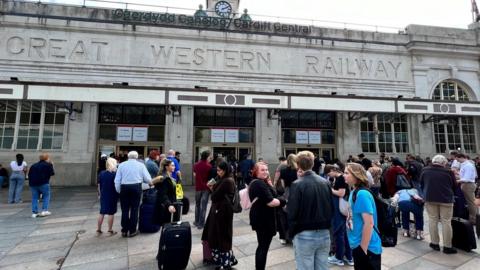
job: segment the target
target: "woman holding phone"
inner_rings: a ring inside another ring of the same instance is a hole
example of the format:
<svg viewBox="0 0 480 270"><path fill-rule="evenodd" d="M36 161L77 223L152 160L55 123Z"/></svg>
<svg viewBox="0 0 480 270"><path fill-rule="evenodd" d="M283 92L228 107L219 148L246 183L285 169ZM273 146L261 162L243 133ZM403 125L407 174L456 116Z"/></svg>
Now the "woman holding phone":
<svg viewBox="0 0 480 270"><path fill-rule="evenodd" d="M232 202L235 190L235 183L231 174L231 167L225 160L217 163L216 172L217 170L217 175L214 181L210 181L206 184L210 189L212 191L211 198L212 203L202 235L202 240L207 241L212 252L213 262L217 265L216 269L232 269L232 267L238 263L232 251L233 223L233 211Z"/></svg>

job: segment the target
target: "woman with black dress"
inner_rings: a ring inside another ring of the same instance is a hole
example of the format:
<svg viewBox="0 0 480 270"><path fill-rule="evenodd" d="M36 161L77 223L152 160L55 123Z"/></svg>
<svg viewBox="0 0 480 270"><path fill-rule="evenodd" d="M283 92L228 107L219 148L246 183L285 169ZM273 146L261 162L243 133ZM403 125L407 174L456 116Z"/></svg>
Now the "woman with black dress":
<svg viewBox="0 0 480 270"><path fill-rule="evenodd" d="M216 269L232 269L232 267L238 263L232 251L233 223L233 207L232 202L235 190L235 183L231 175L231 167L226 161L222 161L217 164L217 175L214 181L208 181L207 186L212 190L211 199L212 203L202 235L202 240L207 241L212 251L213 262L217 265Z"/></svg>
<svg viewBox="0 0 480 270"><path fill-rule="evenodd" d="M278 195L284 197L282 198L288 199L290 186L297 178L297 174L296 155L294 154L289 154L287 158L287 166L281 169L278 181L281 183L274 183L274 187L283 186L284 193L282 194L277 191ZM288 231L287 214L285 211L278 209L277 214L277 231L279 232L279 236L281 244L285 244L292 241L288 235Z"/></svg>
<svg viewBox="0 0 480 270"><path fill-rule="evenodd" d="M277 195L270 178L267 164L263 162L259 162L255 164L253 171L253 176L254 180L251 181L249 187L249 196L252 203L250 211L250 225L252 226L252 230L256 231L258 244L255 256L255 267L257 270L261 270L265 269L268 250L273 237L276 233L276 215L275 208L285 206L285 200L275 198ZM281 211L280 208L277 210Z"/></svg>
<svg viewBox="0 0 480 270"><path fill-rule="evenodd" d="M153 220L155 224L163 225L171 221L171 214L174 214L176 211L174 204L176 201L176 184L171 176L175 169L175 165L171 160L167 159L163 159L161 163L158 176L152 179L152 183L157 191L157 198L156 200Z"/></svg>
<svg viewBox="0 0 480 270"><path fill-rule="evenodd" d="M113 229L114 216L117 211L117 207L119 195L116 191L114 181L116 173L117 167L117 161L112 158L108 158L105 163L106 169L100 172L98 179L98 192L100 200L100 212L98 217L97 226L97 231L96 231L98 235L103 233L101 229L105 215L108 215L108 232L111 236L117 234Z"/></svg>

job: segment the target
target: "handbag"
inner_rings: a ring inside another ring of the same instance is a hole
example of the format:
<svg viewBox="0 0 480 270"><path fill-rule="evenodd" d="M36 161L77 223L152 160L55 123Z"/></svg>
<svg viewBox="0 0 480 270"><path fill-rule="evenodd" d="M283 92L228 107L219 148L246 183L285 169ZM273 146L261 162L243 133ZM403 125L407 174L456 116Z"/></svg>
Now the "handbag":
<svg viewBox="0 0 480 270"><path fill-rule="evenodd" d="M234 214L235 213L240 213L242 211L242 207L240 201L240 197L239 192L237 188L235 188L234 196L232 202L232 206Z"/></svg>
<svg viewBox="0 0 480 270"><path fill-rule="evenodd" d="M184 196L183 188L181 184L176 184L176 196L177 200L182 200Z"/></svg>
<svg viewBox="0 0 480 270"><path fill-rule="evenodd" d="M283 179L279 178L281 179L279 179L275 182L275 186L274 187L278 195L282 196L285 192L285 188L283 183Z"/></svg>
<svg viewBox="0 0 480 270"><path fill-rule="evenodd" d="M339 209L341 214L345 216L348 216L349 214L349 208L350 208L349 204L346 200L341 197L339 197Z"/></svg>
<svg viewBox="0 0 480 270"><path fill-rule="evenodd" d="M409 181L404 174L398 174L396 177L396 190L409 189L411 188L411 185Z"/></svg>

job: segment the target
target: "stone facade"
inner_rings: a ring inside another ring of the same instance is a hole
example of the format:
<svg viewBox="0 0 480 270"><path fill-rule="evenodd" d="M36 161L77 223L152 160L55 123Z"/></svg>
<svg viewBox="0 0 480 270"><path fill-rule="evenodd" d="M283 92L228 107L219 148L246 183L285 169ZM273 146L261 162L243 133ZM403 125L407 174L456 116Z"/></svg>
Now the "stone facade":
<svg viewBox="0 0 480 270"><path fill-rule="evenodd" d="M71 6L2 1L0 35L0 81L10 85L11 78L17 78L24 87L14 91L12 95L0 93L0 98L32 100L75 101L83 102L82 112L75 121L68 121L63 150L51 153L57 169L54 185L86 185L94 182L98 132L97 128L98 104L116 102L138 104L175 104L181 106L181 115L168 114L166 120L164 149L174 148L182 153L183 170L190 182L192 164L194 160L193 115L195 106L204 104L193 99L181 100L184 94L209 96L208 106L228 106L211 102L216 93L246 95L245 107L256 108L255 155L273 164L283 152L280 120L269 116L271 108L286 109L337 111L336 156L344 160L348 155L362 152L359 119L349 119L349 112L381 112L409 114L409 152L431 157L435 152L432 123L422 124L426 112L407 110L407 103L431 106L432 91L443 80L456 80L464 85L472 101L458 106L477 108L480 94L479 61L480 50L477 25L471 25L469 29L455 29L430 26L409 25L404 32L398 34L260 23L245 26L234 20L227 28L203 27L186 23L188 18L178 14L165 14L165 22L160 21L160 15L144 13L129 14L130 21L125 20L125 11ZM35 162L38 151L9 150L0 152L0 160L4 164L13 158L16 152L24 153L28 162ZM255 99L278 99L278 103L255 104ZM470 115L480 115L480 109L470 109ZM118 83L124 83L124 87L111 87ZM480 152L477 135L476 153ZM201 86L204 91L195 90L194 86ZM475 121L478 135L479 117ZM274 94L274 89L280 89L280 94ZM464 115L468 110L454 114ZM236 103L231 107L242 107Z"/></svg>

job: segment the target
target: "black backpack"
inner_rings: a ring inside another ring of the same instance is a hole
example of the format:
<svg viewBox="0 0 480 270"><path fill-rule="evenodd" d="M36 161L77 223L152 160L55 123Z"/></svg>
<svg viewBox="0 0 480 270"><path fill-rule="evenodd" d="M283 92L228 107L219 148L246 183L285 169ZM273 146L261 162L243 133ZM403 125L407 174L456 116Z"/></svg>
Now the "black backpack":
<svg viewBox="0 0 480 270"><path fill-rule="evenodd" d="M363 190L369 191L374 199L377 215L377 221L378 229L375 225L373 229L377 232L381 239L382 245L384 247L394 247L397 243L397 237L398 231L396 219L396 209L392 206L386 203L381 199L373 194L371 190L367 188L357 188L353 193L352 198L352 202L355 203L357 196L358 191Z"/></svg>

